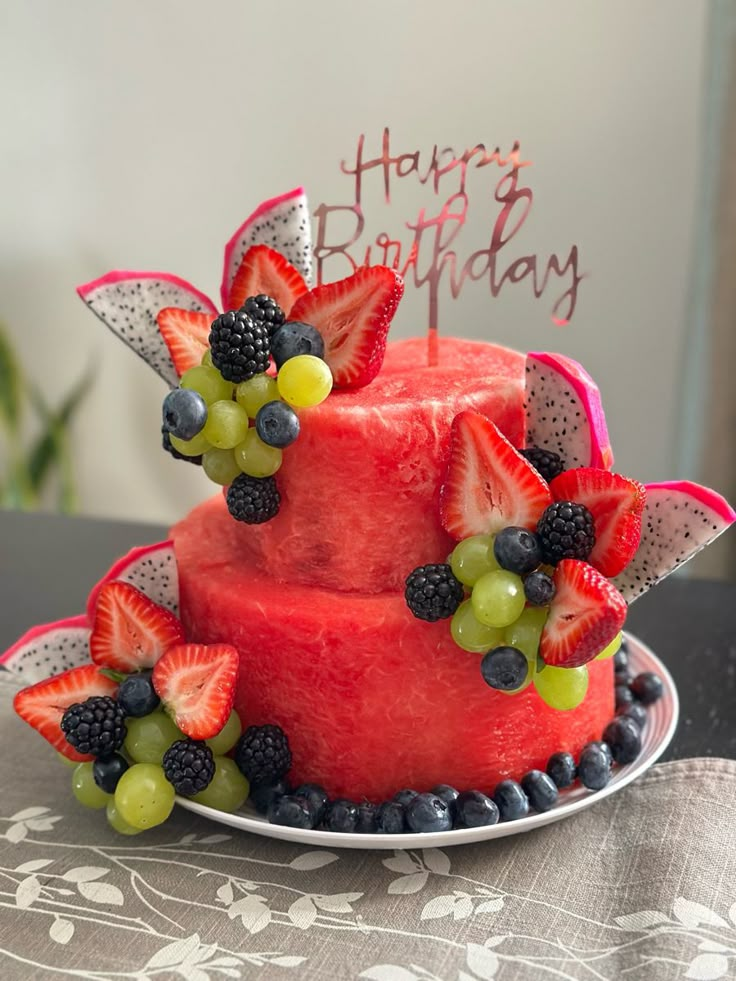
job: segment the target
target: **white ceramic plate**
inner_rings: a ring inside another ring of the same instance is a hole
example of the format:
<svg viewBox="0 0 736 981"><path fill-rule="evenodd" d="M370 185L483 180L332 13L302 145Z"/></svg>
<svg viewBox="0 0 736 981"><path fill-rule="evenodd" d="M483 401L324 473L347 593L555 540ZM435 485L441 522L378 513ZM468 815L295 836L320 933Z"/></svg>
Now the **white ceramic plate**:
<svg viewBox="0 0 736 981"><path fill-rule="evenodd" d="M225 825L273 838L310 845L320 845L335 848L380 849L439 847L471 843L523 833L568 817L617 792L629 784L656 762L672 739L679 717L679 702L673 679L661 661L637 638L627 635L631 666L635 674L644 671L655 671L665 684L663 698L647 708L647 723L644 729L642 751L634 763L621 767L615 766L610 783L601 791L591 792L579 786L561 793L557 804L544 814L533 814L518 820L487 827L421 834L381 835L343 834L321 830L305 830L271 824L248 806L238 813L228 814L183 798L177 798L178 804L186 809Z"/></svg>

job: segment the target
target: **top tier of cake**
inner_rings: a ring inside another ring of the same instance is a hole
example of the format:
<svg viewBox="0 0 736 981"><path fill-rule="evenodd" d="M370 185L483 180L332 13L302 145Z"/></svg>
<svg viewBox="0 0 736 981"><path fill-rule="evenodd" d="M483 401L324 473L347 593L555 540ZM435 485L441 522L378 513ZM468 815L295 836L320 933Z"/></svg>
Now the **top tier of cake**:
<svg viewBox="0 0 736 981"><path fill-rule="evenodd" d="M473 408L494 421L514 445L520 445L523 437L523 356L515 351L485 343L441 338L438 367L427 366L427 340L421 337L390 344L381 373L368 387L352 392L334 392L321 406L303 412L301 435L285 454L278 480L283 504L276 518L260 527L223 521L222 527L235 538L245 560L277 580L338 590L371 593L401 589L408 569L431 561L443 561L453 545L439 523L439 492L446 468L452 419L461 411ZM212 506L226 508L223 499Z"/></svg>

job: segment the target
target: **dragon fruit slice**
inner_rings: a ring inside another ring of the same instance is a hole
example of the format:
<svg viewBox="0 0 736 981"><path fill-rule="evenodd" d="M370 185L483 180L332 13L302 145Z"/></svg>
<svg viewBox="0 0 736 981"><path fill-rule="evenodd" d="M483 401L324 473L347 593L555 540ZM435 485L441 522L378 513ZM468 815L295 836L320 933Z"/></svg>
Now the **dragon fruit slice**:
<svg viewBox="0 0 736 981"><path fill-rule="evenodd" d="M712 490L690 481L657 483L646 485L646 503L642 519L642 532L640 544L632 560L622 573L612 580L627 601L631 603L662 579L681 566L722 533L736 520L736 513L722 497Z"/></svg>
<svg viewBox="0 0 736 981"><path fill-rule="evenodd" d="M89 620L93 620L98 597L101 589L107 583L114 580L122 580L132 585L154 602L168 609L177 616L179 608L179 593L178 570L172 541L168 540L157 544L134 548L116 562L102 579L93 588L87 601L87 613Z"/></svg>
<svg viewBox="0 0 736 981"><path fill-rule="evenodd" d="M266 245L283 255L302 275L308 286L312 284L312 243L309 211L305 191L301 186L290 192L262 203L235 232L225 247L224 266L221 290L222 303L225 310L233 309L230 300L232 283L246 251L253 245Z"/></svg>
<svg viewBox="0 0 736 981"><path fill-rule="evenodd" d="M217 315L217 310L212 301L186 281L167 273L114 271L98 279L77 288L77 292L90 309L121 339L140 356L172 387L178 385L179 377L157 323L157 315L162 308L173 307Z"/></svg>
<svg viewBox="0 0 736 981"><path fill-rule="evenodd" d="M89 641L91 630L87 617L82 615L31 628L0 657L0 665L15 675L25 684L33 684L72 668L90 662Z"/></svg>
<svg viewBox="0 0 736 981"><path fill-rule="evenodd" d="M530 352L526 359L526 386L524 406L526 413L526 445L547 449L559 454L566 469L581 467L591 467L609 470L613 467L613 457L599 391L593 380L577 362L562 355L543 352Z"/></svg>

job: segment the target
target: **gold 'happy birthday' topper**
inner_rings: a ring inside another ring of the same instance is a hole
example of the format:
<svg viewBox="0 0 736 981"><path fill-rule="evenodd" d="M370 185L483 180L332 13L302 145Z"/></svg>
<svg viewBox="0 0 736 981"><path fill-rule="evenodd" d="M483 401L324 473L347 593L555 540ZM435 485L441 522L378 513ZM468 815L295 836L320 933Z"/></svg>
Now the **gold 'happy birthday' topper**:
<svg viewBox="0 0 736 981"><path fill-rule="evenodd" d="M487 281L491 296L496 297L507 283L518 283L529 278L535 298L543 296L554 275L566 288L555 300L550 313L556 325L568 324L574 313L581 276L578 271L578 247L572 244L564 261L554 252L544 262L534 253L504 261L512 239L520 232L532 208L533 190L520 184L521 170L532 163L522 159L518 140L505 157L498 147L489 152L483 143L457 154L452 148L433 146L429 161L420 151L396 154L391 151L389 128L384 128L380 153L370 158L365 155L365 134L359 136L354 162L341 161L341 173L353 177L353 202L342 205L321 204L316 210L317 233L314 251L318 281L323 282L325 266L334 257L341 257L355 270L359 265L383 264L393 268L417 288L428 286L428 316L430 363L437 362L437 335L439 324L439 287L444 276L453 299L458 297L468 281ZM411 178L428 187L442 205L430 209L422 207L415 220L403 223L412 235L409 242L387 232L380 232L369 245L360 243L366 224L363 208L364 180L372 170L382 179L384 201L390 205L394 182ZM492 197L498 209L490 227L489 245L461 258L457 250L470 205L468 186L469 171L495 165L504 172L495 184ZM351 238L333 244L327 234L335 235L330 215L351 215L354 226Z"/></svg>

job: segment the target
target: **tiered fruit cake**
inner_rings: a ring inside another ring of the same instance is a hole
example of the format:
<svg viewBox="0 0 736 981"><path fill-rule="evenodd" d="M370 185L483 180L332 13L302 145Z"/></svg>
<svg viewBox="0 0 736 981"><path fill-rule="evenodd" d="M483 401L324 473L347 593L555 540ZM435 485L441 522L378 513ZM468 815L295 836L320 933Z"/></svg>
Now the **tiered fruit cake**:
<svg viewBox="0 0 736 981"><path fill-rule="evenodd" d="M106 809L112 826L130 835L167 818L177 793L225 810L238 809L247 798L273 822L341 831L428 831L488 824L547 809L576 778L592 790L607 784L613 763L629 764L640 750L645 705L658 697L662 685L654 675L629 676L623 628L628 604L711 541L736 517L718 494L690 482L645 485L616 473L597 387L577 362L553 353L521 354L489 344L441 338L437 365L428 365L425 339L385 343L404 285L389 267L364 267L340 282L310 288L312 254L306 198L301 189L263 204L238 230L226 247L221 314L208 297L169 274L114 272L78 290L89 308L160 374L170 389L163 402L162 445L177 460L197 465L224 490L198 507L173 529L171 541L129 553L92 592L86 615L30 631L4 655L3 663L34 684L18 694L15 709L67 759L75 762L74 789L81 802Z"/></svg>

